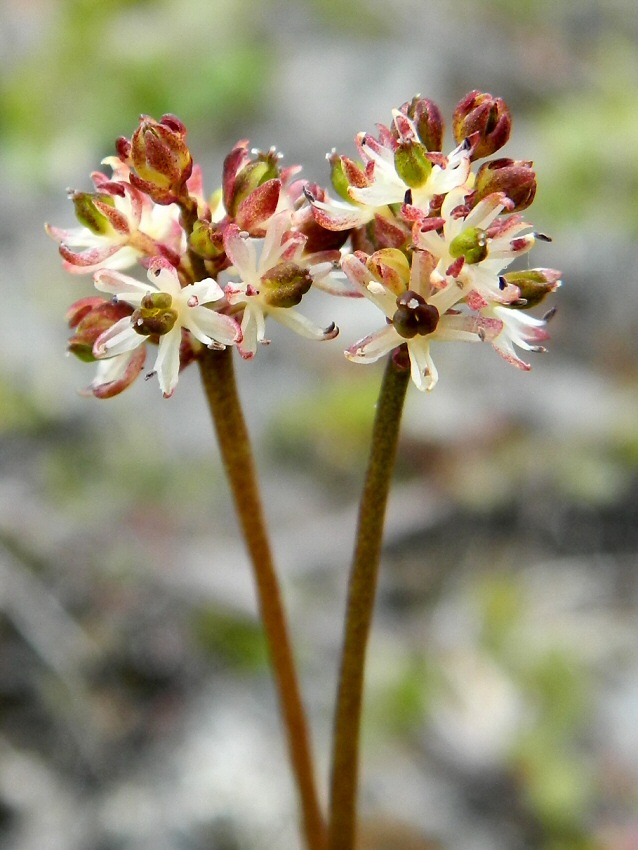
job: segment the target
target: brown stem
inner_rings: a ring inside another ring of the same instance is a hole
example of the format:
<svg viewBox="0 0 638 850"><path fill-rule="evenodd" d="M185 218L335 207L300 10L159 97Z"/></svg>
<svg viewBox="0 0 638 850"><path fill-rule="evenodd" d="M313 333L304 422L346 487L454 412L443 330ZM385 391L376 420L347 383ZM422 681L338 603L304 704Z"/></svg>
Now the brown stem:
<svg viewBox="0 0 638 850"><path fill-rule="evenodd" d="M357 535L350 576L343 645L333 735L329 837L329 850L353 850L356 841L359 758L359 743L367 643L373 614L387 500L395 461L403 405L410 376L409 370L399 370L389 357L378 401L367 471L360 505Z"/></svg>
<svg viewBox="0 0 638 850"><path fill-rule="evenodd" d="M237 393L231 348L222 351L206 350L200 362L202 379L217 435L221 454L233 495L238 516L253 567L261 616L269 648L293 772L296 781L302 811L304 833L308 850L326 850L326 831L317 795L309 734L279 587L272 558L247 430Z"/></svg>

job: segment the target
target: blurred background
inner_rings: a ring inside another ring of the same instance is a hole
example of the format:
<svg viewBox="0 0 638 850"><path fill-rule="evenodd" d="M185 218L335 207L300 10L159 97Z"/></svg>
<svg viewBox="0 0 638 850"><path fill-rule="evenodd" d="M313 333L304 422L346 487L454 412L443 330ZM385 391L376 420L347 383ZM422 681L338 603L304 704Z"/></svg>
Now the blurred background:
<svg viewBox="0 0 638 850"><path fill-rule="evenodd" d="M67 306L91 291L90 280L65 274L42 224L75 225L65 189L91 190L89 176L120 134L130 136L140 114L176 113L186 124L209 191L218 186L222 159L239 137L263 149L275 145L312 180L328 182L327 150L354 155L353 135L390 119L391 110L418 93L438 101L448 119L461 96L474 87L506 98L515 126L504 156L535 160L540 189L528 219L555 241L535 247L530 263L564 270L549 355L536 355L529 375L511 368L486 346L436 349L441 380L433 395L409 394L388 528L368 676L362 792L366 850L635 850L638 846L638 299L634 254L638 230L638 20L632 0L455 0L261 0L0 0L0 161L3 201L0 212L0 847L10 850L274 850L298 849L295 806L249 573L195 369L186 371L172 400L165 401L151 380L106 403L80 396L93 368L65 356ZM347 364L341 350L370 329L364 308L317 297L303 302L320 321L337 319L343 332L335 344L311 345L277 327L254 363L238 363L238 378L254 440L325 786L332 701L355 513L381 367Z"/></svg>

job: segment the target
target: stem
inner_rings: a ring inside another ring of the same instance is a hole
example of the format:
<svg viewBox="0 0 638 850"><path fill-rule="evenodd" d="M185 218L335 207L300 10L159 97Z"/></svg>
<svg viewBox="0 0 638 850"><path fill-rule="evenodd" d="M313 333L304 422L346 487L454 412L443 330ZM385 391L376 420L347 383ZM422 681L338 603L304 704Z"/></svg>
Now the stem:
<svg viewBox="0 0 638 850"><path fill-rule="evenodd" d="M232 360L232 348L221 351L206 350L200 361L202 379L217 435L222 458L232 491L240 524L252 563L262 621L270 653L282 714L293 773L296 781L303 818L303 828L308 850L325 850L326 830L318 800L308 730L279 587L269 543L248 434L237 391Z"/></svg>
<svg viewBox="0 0 638 850"><path fill-rule="evenodd" d="M410 376L409 370L398 370L390 356L387 364L377 405L367 471L360 505L357 535L350 576L338 691L333 733L329 850L354 850L356 836L359 743L367 643L373 615L386 507L396 455L403 405Z"/></svg>
<svg viewBox="0 0 638 850"><path fill-rule="evenodd" d="M194 226L197 220L197 200L186 193L179 203L181 213L181 223L188 237L192 234ZM203 280L209 277L204 260L189 247L188 254L192 269L194 280Z"/></svg>

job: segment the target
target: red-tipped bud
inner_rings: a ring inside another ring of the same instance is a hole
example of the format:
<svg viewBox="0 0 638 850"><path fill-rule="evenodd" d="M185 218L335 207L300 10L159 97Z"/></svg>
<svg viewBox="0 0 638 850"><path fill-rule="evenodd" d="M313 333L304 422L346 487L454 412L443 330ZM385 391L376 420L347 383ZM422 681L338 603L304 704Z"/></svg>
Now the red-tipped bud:
<svg viewBox="0 0 638 850"><path fill-rule="evenodd" d="M251 236L260 237L265 236L265 227L267 222L275 212L277 208L282 188L281 180L274 178L264 182L243 198L236 211L235 221L241 230L248 232Z"/></svg>
<svg viewBox="0 0 638 850"><path fill-rule="evenodd" d="M114 232L113 223L105 211L109 210L116 214L113 197L107 194L75 192L70 192L69 197L74 204L76 217L79 223L96 235L103 236L111 236Z"/></svg>
<svg viewBox="0 0 638 850"><path fill-rule="evenodd" d="M411 102L405 104L401 107L401 111L413 120L420 140L430 152L437 152L442 150L444 133L444 123L442 114L438 106L431 100L417 96L413 98Z"/></svg>
<svg viewBox="0 0 638 850"><path fill-rule="evenodd" d="M402 294L408 289L410 278L410 264L404 253L400 250L395 248L385 248L377 251L370 256L366 263L368 268L386 288L398 296Z"/></svg>
<svg viewBox="0 0 638 850"><path fill-rule="evenodd" d="M171 204L183 195L185 184L191 174L193 164L191 154L185 140L187 128L174 116L165 114L159 122L147 116L142 116L139 126L132 136L130 146L125 139L120 139L116 144L119 156L125 160L134 171L131 175L131 183L151 197L157 204Z"/></svg>
<svg viewBox="0 0 638 850"><path fill-rule="evenodd" d="M482 164L477 173L475 187L474 203L495 192L503 192L515 205L508 211L522 211L531 205L536 193L536 178L532 161L518 161L502 158Z"/></svg>
<svg viewBox="0 0 638 850"><path fill-rule="evenodd" d="M476 160L490 155L504 146L509 137L511 128L511 117L508 107L502 99L475 90L468 93L458 104L454 112L453 121L453 134L458 144L468 137L472 137L473 145L471 159Z"/></svg>
<svg viewBox="0 0 638 850"><path fill-rule="evenodd" d="M517 286L520 291L520 299L513 306L521 307L528 309L537 305L543 301L547 295L555 291L561 284L561 274L558 270L543 268L506 273L503 277L506 283Z"/></svg>
<svg viewBox="0 0 638 850"><path fill-rule="evenodd" d="M239 142L227 157L224 163L223 188L223 199L226 210L231 219L236 217L240 204L253 192L268 181L279 178L280 174L279 161L280 157L274 148L265 153L258 152L254 159L250 159L247 152L247 142Z"/></svg>
<svg viewBox="0 0 638 850"><path fill-rule="evenodd" d="M101 334L121 319L132 314L133 310L129 305L123 302L105 301L102 297L97 296L83 299L73 304L67 313L66 319L70 327L74 329L75 333L69 340L67 350L85 362L91 362L96 359L93 354L94 343Z"/></svg>
<svg viewBox="0 0 638 850"><path fill-rule="evenodd" d="M328 158L331 170L330 174L332 186L340 197L350 203L353 203L348 193L350 183L346 174L344 166L343 157L333 152Z"/></svg>

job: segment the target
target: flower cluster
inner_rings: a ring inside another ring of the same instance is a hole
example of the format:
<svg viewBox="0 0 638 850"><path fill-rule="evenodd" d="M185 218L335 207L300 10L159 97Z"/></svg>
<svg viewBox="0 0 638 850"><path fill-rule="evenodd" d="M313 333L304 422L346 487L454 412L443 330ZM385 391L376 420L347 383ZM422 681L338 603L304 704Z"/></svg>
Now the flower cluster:
<svg viewBox="0 0 638 850"><path fill-rule="evenodd" d="M349 347L345 355L354 362L371 363L391 351L399 363L407 350L413 382L421 390L431 390L439 379L430 351L432 341L488 341L507 361L524 370L531 367L516 354L515 347L540 352L547 335L546 320L531 317L525 310L537 304L560 284L560 273L549 268L505 273L511 261L529 251L541 234L534 234L519 213L531 204L537 187L531 162L500 158L483 163L474 174L472 163L499 150L509 138L511 119L503 100L475 91L468 94L457 106L452 120L456 146L447 156L441 152L445 126L439 109L432 101L418 97L393 112L392 126L378 125L378 138L362 132L355 139L361 162L331 153L332 183L340 199L309 197L317 223L334 231L349 230L353 251L342 258L342 268L352 285L385 315L382 327Z"/></svg>
<svg viewBox="0 0 638 850"><path fill-rule="evenodd" d="M378 125L378 137L363 132L355 139L360 162L332 153L329 158L335 198L324 188L298 178L299 167L283 167L277 150L251 151L246 141L239 141L225 159L220 190L206 197L201 172L186 144L186 127L174 116L165 114L159 122L143 115L131 139L119 138L115 155L103 161L111 173L93 173L94 192L70 192L80 226L69 230L47 226L47 233L58 242L65 269L76 275L92 274L97 295L82 298L69 310L70 352L98 366L88 392L100 398L111 397L129 386L144 369L148 344L158 347L152 370L166 398L173 394L181 370L209 350L235 345L243 358L251 359L266 340L267 317L312 340L329 340L339 333L334 323L318 328L296 308L313 285L331 294L368 298L384 314L383 326L347 349L346 356L354 362L372 362L392 351L398 364L409 360L413 381L419 389L432 389L438 377L429 348L432 342L446 340L487 341L512 364L528 370L514 349L542 350L546 321L525 313L559 285L559 272L549 269L504 272L515 258L529 251L537 238L520 214L533 200L537 183L531 162L499 158L483 163L474 174L473 163L498 151L508 139L511 121L503 100L472 91L458 104L453 118L454 150L443 155L444 126L439 108L420 96L393 112L391 126ZM147 283L122 272L136 265L146 270Z"/></svg>

